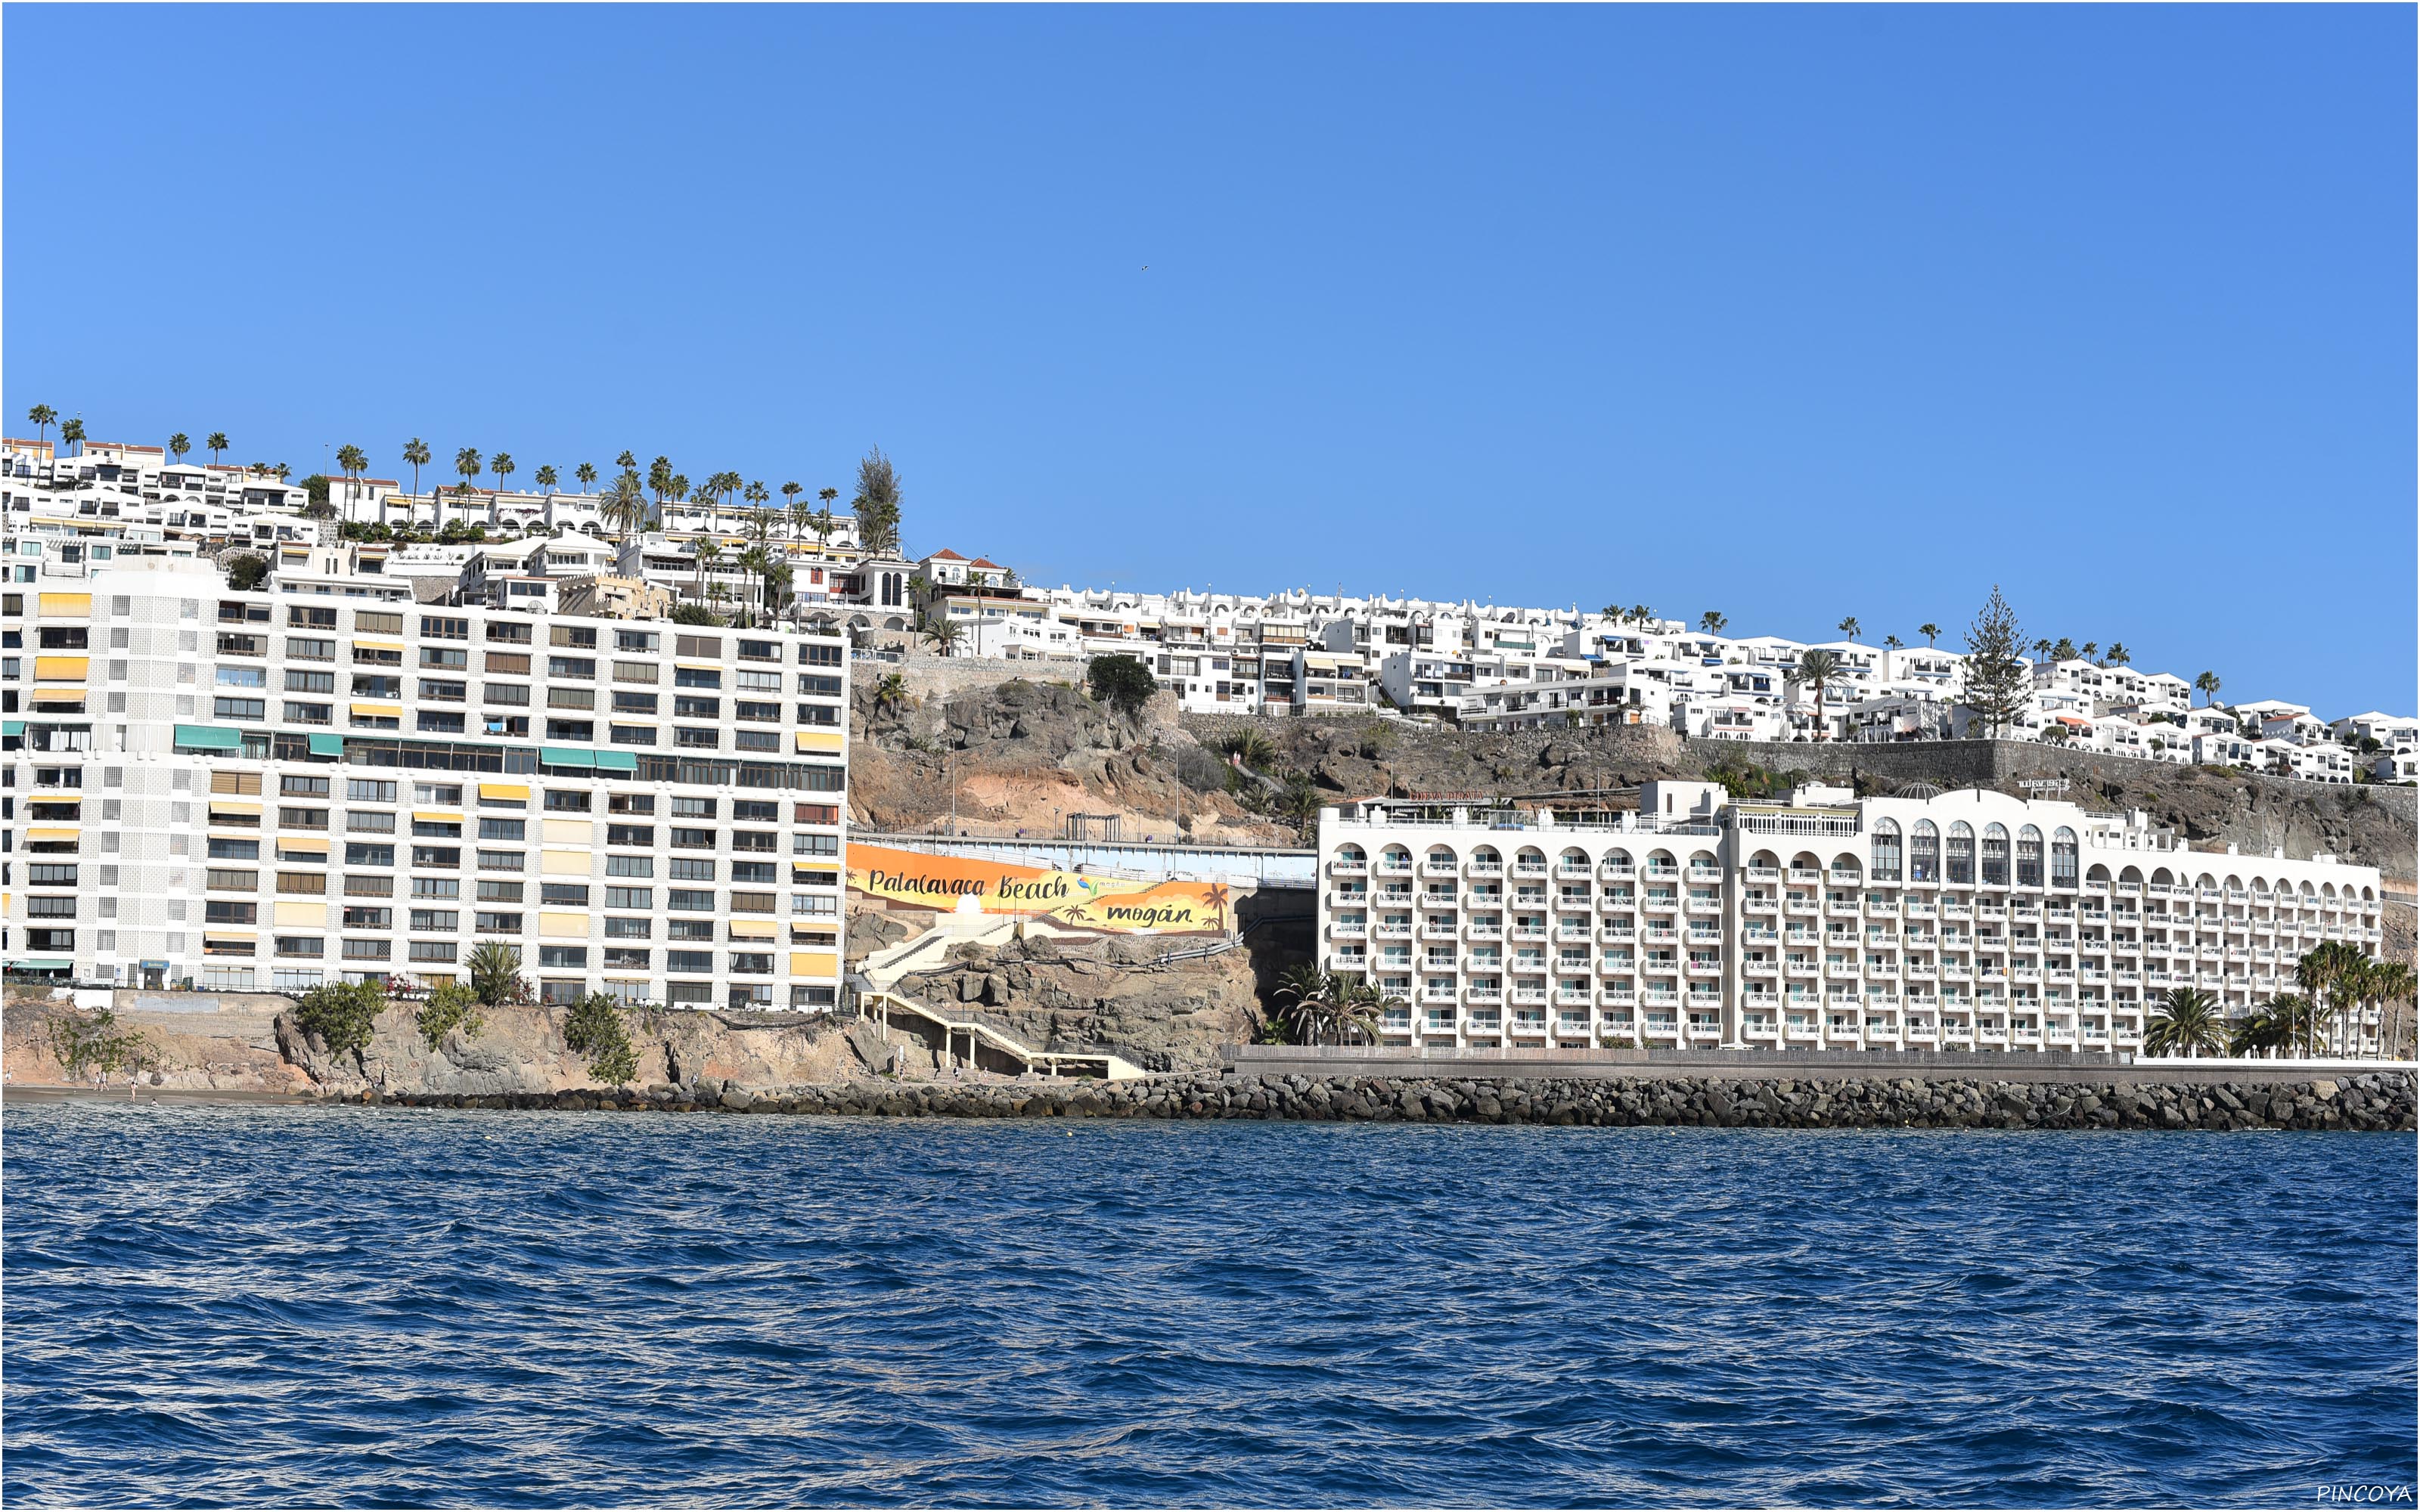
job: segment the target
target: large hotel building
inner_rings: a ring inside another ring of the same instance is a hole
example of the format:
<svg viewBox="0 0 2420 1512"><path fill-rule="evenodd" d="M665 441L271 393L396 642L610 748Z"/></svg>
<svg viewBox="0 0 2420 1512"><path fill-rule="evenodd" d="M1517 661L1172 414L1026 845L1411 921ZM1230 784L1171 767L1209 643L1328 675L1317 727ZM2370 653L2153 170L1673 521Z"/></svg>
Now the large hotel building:
<svg viewBox="0 0 2420 1512"><path fill-rule="evenodd" d="M8 970L68 981L289 992L334 980L456 980L480 941L510 943L544 1001L599 992L628 1001L750 1010L815 1009L835 1003L842 949L847 650L835 636L417 603L407 581L295 571L261 592L234 592L209 562L152 556L64 563L57 557L13 559L0 593L0 771L6 778L0 887Z"/></svg>
<svg viewBox="0 0 2420 1512"><path fill-rule="evenodd" d="M1327 968L1367 974L1393 999L1380 1018L1384 1042L1432 1047L1714 1048L2120 1051L2138 1049L2158 998L2180 985L2204 989L2231 1019L2294 987L2296 959L2321 941L2350 941L2375 954L2381 940L2381 872L2335 861L2195 851L2144 818L1978 791L1857 799L1847 789L1806 787L1780 802L1734 802L1711 782L1649 783L1637 811L1581 813L1370 803L1322 813L1318 953ZM2374 1010L2354 1050L2376 1053L2379 1028Z"/></svg>

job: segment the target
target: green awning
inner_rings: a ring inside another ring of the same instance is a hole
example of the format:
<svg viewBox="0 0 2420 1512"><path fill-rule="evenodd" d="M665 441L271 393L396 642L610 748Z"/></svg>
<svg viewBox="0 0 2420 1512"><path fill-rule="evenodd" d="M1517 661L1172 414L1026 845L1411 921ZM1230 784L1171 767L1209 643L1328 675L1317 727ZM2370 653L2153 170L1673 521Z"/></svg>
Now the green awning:
<svg viewBox="0 0 2420 1512"><path fill-rule="evenodd" d="M174 727L174 746L179 749L225 750L240 750L242 741L242 732L232 728L178 724Z"/></svg>
<svg viewBox="0 0 2420 1512"><path fill-rule="evenodd" d="M598 750L594 753L594 765L602 770L636 771L636 761L634 753L619 750Z"/></svg>
<svg viewBox="0 0 2420 1512"><path fill-rule="evenodd" d="M542 748L541 760L545 764L566 767L593 767L597 764L596 754L588 750L565 748Z"/></svg>
<svg viewBox="0 0 2420 1512"><path fill-rule="evenodd" d="M50 971L72 969L72 960L69 958L12 958L7 963L11 969Z"/></svg>
<svg viewBox="0 0 2420 1512"><path fill-rule="evenodd" d="M10 736L22 736L25 732L25 720L9 720L0 723L0 735Z"/></svg>
<svg viewBox="0 0 2420 1512"><path fill-rule="evenodd" d="M307 735L309 752L313 755L334 757L341 759L344 753L344 741L341 735L331 733L315 733Z"/></svg>

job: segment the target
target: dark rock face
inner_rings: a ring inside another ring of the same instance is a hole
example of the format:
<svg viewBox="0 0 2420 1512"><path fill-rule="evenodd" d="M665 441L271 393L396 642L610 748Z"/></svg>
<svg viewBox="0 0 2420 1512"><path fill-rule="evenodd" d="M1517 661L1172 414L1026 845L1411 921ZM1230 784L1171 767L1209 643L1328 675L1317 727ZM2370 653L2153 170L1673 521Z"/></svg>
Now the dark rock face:
<svg viewBox="0 0 2420 1512"><path fill-rule="evenodd" d="M2387 1072L2280 1083L2014 1084L1968 1078L1527 1079L1263 1076L1195 1072L1113 1083L924 1084L855 1083L788 1088L777 1097L710 1086L549 1093L411 1095L385 1100L407 1106L690 1111L891 1117L1201 1119L1742 1128L1907 1128L2412 1131L2420 1126L2412 1073Z"/></svg>

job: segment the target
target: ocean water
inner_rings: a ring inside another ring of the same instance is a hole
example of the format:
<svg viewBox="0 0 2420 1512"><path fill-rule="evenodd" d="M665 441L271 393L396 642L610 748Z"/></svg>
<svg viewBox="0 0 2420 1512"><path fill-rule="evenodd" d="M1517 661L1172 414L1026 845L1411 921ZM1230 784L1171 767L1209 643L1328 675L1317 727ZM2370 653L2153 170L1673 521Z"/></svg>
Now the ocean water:
<svg viewBox="0 0 2420 1512"><path fill-rule="evenodd" d="M2321 1485L2415 1478L2415 1140L2410 1135L1980 1134L856 1120L302 1108L128 1108L90 1103L6 1111L0 1498L9 1504L2313 1504Z"/></svg>

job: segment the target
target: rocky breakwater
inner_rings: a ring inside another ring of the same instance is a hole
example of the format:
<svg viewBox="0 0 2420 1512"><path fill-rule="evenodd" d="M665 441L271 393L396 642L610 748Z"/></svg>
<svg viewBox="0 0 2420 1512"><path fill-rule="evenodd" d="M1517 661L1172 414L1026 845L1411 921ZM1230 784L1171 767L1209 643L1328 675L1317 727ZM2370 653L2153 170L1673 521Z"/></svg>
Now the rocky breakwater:
<svg viewBox="0 0 2420 1512"><path fill-rule="evenodd" d="M411 1094L383 1101L411 1106L649 1111L913 1118L1223 1119L1637 1127L2412 1131L2415 1125L2415 1078L2407 1072L2289 1081L2024 1083L1978 1079L1859 1078L1641 1078L1538 1079L1320 1077L1187 1073L1111 1083L906 1084L867 1080L761 1092L707 1077L686 1085L494 1096Z"/></svg>

